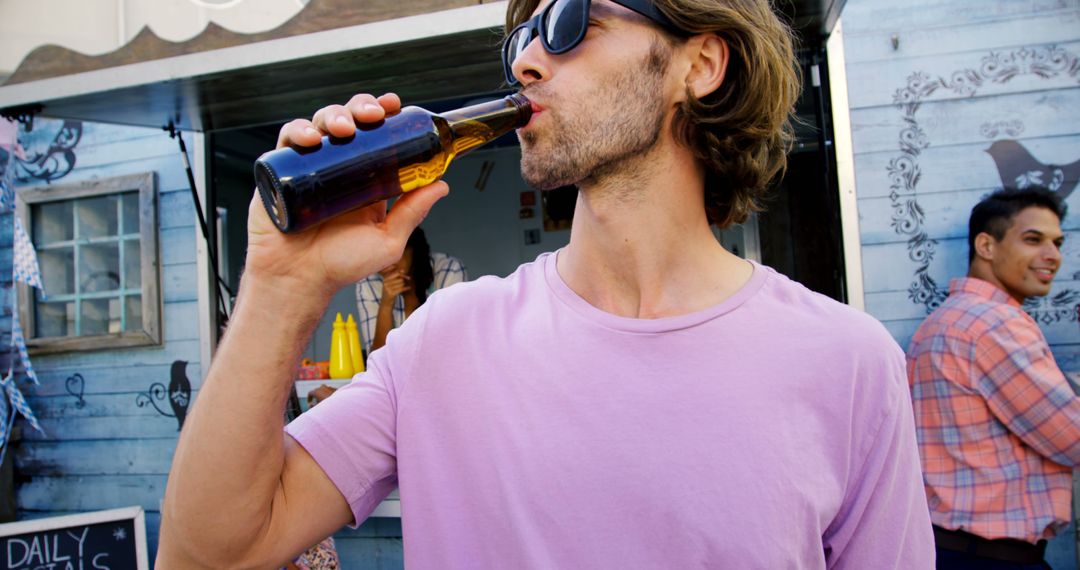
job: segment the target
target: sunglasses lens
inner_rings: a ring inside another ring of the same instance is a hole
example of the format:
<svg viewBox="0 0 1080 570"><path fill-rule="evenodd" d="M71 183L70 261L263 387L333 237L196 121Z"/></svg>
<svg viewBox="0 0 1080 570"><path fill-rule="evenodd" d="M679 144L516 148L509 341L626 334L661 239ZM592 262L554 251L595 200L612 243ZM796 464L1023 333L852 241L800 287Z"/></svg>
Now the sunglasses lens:
<svg viewBox="0 0 1080 570"><path fill-rule="evenodd" d="M513 74L512 67L514 62L528 46L534 38L534 29L540 33L545 50L552 53L563 53L575 47L583 38L588 26L589 0L556 0L535 19L528 21L517 28L506 38L503 48L503 64L507 82L511 85L516 85L517 81Z"/></svg>
<svg viewBox="0 0 1080 570"><path fill-rule="evenodd" d="M531 40L531 30L526 27L519 27L510 36L506 38L503 51L503 62L504 70L508 83L512 85L516 84L516 79L513 77L512 66L514 62L521 53L528 45Z"/></svg>
<svg viewBox="0 0 1080 570"><path fill-rule="evenodd" d="M510 62L511 63L526 49L531 40L530 34L530 30L521 27L508 41L508 54Z"/></svg>
<svg viewBox="0 0 1080 570"><path fill-rule="evenodd" d="M577 44L583 36L588 24L588 3L583 0L556 0L552 6L546 11L545 19L541 26L545 42L551 51L559 53L569 50Z"/></svg>

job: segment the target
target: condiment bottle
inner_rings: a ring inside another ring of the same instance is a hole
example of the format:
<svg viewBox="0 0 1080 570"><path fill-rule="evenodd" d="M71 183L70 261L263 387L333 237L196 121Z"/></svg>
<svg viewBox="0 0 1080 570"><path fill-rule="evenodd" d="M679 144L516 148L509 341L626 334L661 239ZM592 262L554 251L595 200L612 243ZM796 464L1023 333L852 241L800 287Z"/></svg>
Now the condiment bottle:
<svg viewBox="0 0 1080 570"><path fill-rule="evenodd" d="M354 375L354 371L345 323L342 319L341 314L337 313L333 326L329 366L329 374L331 379L346 379L350 378Z"/></svg>
<svg viewBox="0 0 1080 570"><path fill-rule="evenodd" d="M354 375L365 371L364 358L359 338L358 325L350 313L345 324L354 372Z"/></svg>

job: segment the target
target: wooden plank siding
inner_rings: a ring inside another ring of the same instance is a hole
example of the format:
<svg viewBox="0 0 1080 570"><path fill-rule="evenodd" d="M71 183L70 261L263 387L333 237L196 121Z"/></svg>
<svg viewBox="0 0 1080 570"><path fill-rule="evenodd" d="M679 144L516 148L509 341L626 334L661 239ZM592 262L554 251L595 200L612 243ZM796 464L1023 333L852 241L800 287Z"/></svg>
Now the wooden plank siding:
<svg viewBox="0 0 1080 570"><path fill-rule="evenodd" d="M158 195L158 231L163 307L163 346L88 352L72 352L31 357L41 384L19 383L44 430L44 434L23 426L11 447L15 466L17 517L22 520L137 505L144 508L151 559L157 551L160 520L160 505L177 440L178 422L157 412L152 405L137 405L153 383L168 384L173 361L184 360L194 402L201 386L196 255L197 221L177 143L161 130L85 123L80 141L75 148L75 169L53 183L65 183L149 171L156 172ZM402 568L401 520L375 518L354 529L344 529L334 536L345 568ZM11 214L0 217L0 273L7 281L0 280L0 330L11 330ZM19 141L30 152L47 149L62 122L37 118L33 131L20 130ZM31 190L36 184L25 180L18 190ZM82 383L69 381L80 374Z"/></svg>
<svg viewBox="0 0 1080 570"><path fill-rule="evenodd" d="M841 17L852 135L866 311L882 321L900 345L906 348L913 333L934 305L919 277L921 271L936 283L938 295L946 289L950 278L967 274L967 223L971 208L984 196L1004 185L988 149L996 140L1018 140L1040 163L1064 165L1080 160L1080 0L916 0L900 3L889 0L849 0ZM1075 299L1055 305L1055 295L1080 295L1080 191L1074 191L1065 200L1071 211L1062 224L1067 236L1062 265L1050 295L1029 308L1045 333L1060 367L1067 372L1080 372L1080 326ZM1047 556L1056 569L1076 567L1076 534L1054 540Z"/></svg>
<svg viewBox="0 0 1080 570"><path fill-rule="evenodd" d="M896 230L895 223L904 220L904 201L891 196L897 183L890 176L889 165L902 156L901 135L914 119L926 143L915 158L920 173L913 192L901 196L914 198L922 212L918 225L936 245L928 273L940 284L967 271L966 222L972 206L983 196L1003 185L995 165L987 150L996 139L1016 139L1043 163L1068 164L1080 159L1080 77L1074 63L1080 56L1080 0L918 0L900 5L882 0L851 0L843 13L845 54L855 159L861 241L868 309L884 321L914 319L927 310L904 298L916 265L909 257L908 234ZM1071 214L1062 224L1068 236L1064 263L1053 290L1077 289L1080 276L1080 245L1075 237L1080 231L1080 217ZM895 101L899 93L912 87L912 78L921 72L930 81L943 78L946 86L921 96L916 111L907 114ZM1056 349L1077 336L1076 318L1047 325L1044 330ZM1049 67L1039 74L1033 57L1050 53L1068 58L1075 66ZM998 75L985 66L1012 57L1017 64L1015 75ZM970 70L978 80L965 89L957 88L953 76ZM1066 201L1077 212L1080 193L1074 192ZM909 334L896 339L906 346Z"/></svg>
<svg viewBox="0 0 1080 570"><path fill-rule="evenodd" d="M185 372L192 385L193 400L201 384L196 276L196 223L190 191L176 141L161 130L83 123L80 142L74 147L75 165L69 174L50 183L66 183L151 171L156 174L158 198L158 230L161 283L163 346L32 356L41 385L19 382L46 433L39 433L23 425L20 438L12 446L16 472L16 500L20 518L35 518L137 505L145 508L151 555L156 552L160 503L180 427L176 419L159 414L151 405L139 405L140 397L156 382L168 384L173 361L186 360ZM45 151L62 122L36 118L33 131L20 130L19 140L29 153ZM9 238L0 252L0 264L10 276L11 248ZM28 178L19 183L19 192L30 192L42 182ZM10 292L0 296L5 302L3 326L10 326ZM71 382L77 373L83 382Z"/></svg>

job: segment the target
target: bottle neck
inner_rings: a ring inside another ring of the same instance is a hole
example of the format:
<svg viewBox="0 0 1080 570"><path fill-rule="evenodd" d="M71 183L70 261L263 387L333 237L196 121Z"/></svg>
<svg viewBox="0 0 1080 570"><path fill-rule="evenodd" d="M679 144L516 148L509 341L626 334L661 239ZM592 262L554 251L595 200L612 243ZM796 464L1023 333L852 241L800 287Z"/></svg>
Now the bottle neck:
<svg viewBox="0 0 1080 570"><path fill-rule="evenodd" d="M500 99L441 113L442 117L447 121L454 136L454 154L459 155L481 145L491 141L512 130L524 126L529 122L532 112L531 102L521 94L515 94Z"/></svg>

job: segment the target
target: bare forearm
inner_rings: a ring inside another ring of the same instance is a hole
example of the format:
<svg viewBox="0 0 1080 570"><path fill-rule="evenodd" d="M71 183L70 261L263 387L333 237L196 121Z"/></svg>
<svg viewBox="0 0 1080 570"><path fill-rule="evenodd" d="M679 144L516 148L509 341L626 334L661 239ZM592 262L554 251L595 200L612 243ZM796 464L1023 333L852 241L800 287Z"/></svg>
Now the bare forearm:
<svg viewBox="0 0 1080 570"><path fill-rule="evenodd" d="M230 325L182 433L173 462L163 510L162 552L193 560L196 553L218 560L243 559L269 524L272 501L278 488L284 463L283 412L293 380L292 375L302 351L329 299L302 295L253 279L245 279L241 286L239 302Z"/></svg>
<svg viewBox="0 0 1080 570"><path fill-rule="evenodd" d="M385 345L386 338L389 332L393 327L393 304L389 305L380 305L376 323L375 333L371 348L372 351Z"/></svg>

